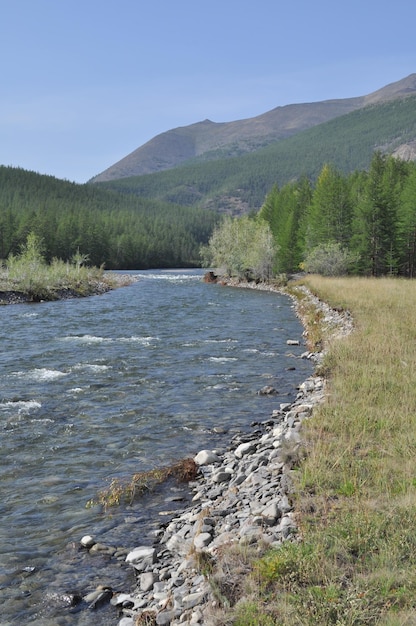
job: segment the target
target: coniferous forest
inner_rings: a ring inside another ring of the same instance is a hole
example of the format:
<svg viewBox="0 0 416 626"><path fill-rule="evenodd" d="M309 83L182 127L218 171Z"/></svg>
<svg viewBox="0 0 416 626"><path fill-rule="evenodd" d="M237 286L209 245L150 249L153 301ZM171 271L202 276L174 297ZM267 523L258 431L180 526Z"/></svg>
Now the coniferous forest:
<svg viewBox="0 0 416 626"><path fill-rule="evenodd" d="M314 251L328 249L329 245L349 253L348 269L350 273L375 276L392 275L414 277L416 269L416 163L407 162L376 152L373 157L369 169L345 175L329 164L323 167L314 185L305 178L289 183L280 188L276 186L268 194L259 215L268 222L277 245L276 268L278 272L296 272Z"/></svg>
<svg viewBox="0 0 416 626"><path fill-rule="evenodd" d="M414 278L416 269L416 164L375 152L368 170L344 174L330 164L324 165L315 183L304 177L279 187L275 185L268 194L260 211L252 220L251 230L246 217L230 219L216 229L205 252L206 262L223 267L229 275L262 279L272 275L295 273L301 269L326 275L351 274L369 276L395 275ZM262 254L257 250L254 258L253 245L258 245L258 228L262 228ZM273 252L264 229L264 223L269 228L273 241Z"/></svg>
<svg viewBox="0 0 416 626"><path fill-rule="evenodd" d="M80 185L16 168L0 167L0 260L17 254L32 232L42 243L46 261L58 258L69 261L76 253L87 257L91 264L109 269L136 269L197 266L201 263L201 246L205 251L205 264L216 261L215 254L207 254L209 239L222 246L221 261L231 274L238 257L238 274L257 276L254 267L261 268L261 279L273 274L294 273L302 269L326 274L345 273L373 276L391 275L414 277L416 270L416 164L375 152L368 169L345 174L330 163L324 165L315 181L302 177L280 186L276 184L268 193L259 212L242 218L232 218L201 208L180 206L103 189L95 185ZM227 238L212 237L221 227L226 223ZM250 248L263 245L268 258L262 258L258 248L255 252ZM258 224L259 220L269 228L270 236ZM242 225L236 229L230 226L230 221ZM237 250L239 238L242 243L244 250ZM253 231L250 236L250 219L253 223Z"/></svg>
<svg viewBox="0 0 416 626"><path fill-rule="evenodd" d="M5 259L13 254L17 254L26 241L29 234L33 232L42 243L46 262L56 258L68 261L77 253L88 257L89 263L96 266L104 265L106 269L136 269L196 266L199 262L199 250L201 243L206 243L219 216L214 212L139 198L100 189L92 185L80 185L16 168L0 167L0 259Z"/></svg>

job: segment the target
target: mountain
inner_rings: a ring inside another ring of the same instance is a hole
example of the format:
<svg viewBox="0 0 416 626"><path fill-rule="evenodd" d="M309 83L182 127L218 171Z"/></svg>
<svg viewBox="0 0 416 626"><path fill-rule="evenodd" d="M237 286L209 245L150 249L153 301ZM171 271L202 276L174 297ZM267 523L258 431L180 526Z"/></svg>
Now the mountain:
<svg viewBox="0 0 416 626"><path fill-rule="evenodd" d="M316 179L325 163L330 163L345 174L358 170L367 169L376 150L408 159L415 152L416 140L416 94L369 105L274 142L265 147L238 157L202 161L190 160L176 167L151 174L129 177L98 183L100 187L145 198L201 208L208 208L236 215L260 208L266 195L275 184L281 186L290 181L305 176L312 181Z"/></svg>
<svg viewBox="0 0 416 626"><path fill-rule="evenodd" d="M94 183L114 180L172 169L188 161L196 160L200 161L229 158L256 151L270 144L286 139L303 131L365 107L379 104L416 94L416 73L364 96L344 99L328 100L314 103L292 104L275 108L256 117L224 123L217 123L207 120L186 126L173 129L158 135L89 181Z"/></svg>

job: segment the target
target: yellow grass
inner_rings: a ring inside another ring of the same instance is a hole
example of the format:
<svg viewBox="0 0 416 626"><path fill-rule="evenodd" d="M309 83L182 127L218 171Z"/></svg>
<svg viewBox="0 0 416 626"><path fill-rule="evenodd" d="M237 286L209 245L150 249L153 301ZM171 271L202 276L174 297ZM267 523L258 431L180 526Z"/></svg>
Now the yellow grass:
<svg viewBox="0 0 416 626"><path fill-rule="evenodd" d="M297 544L286 544L253 562L251 578L257 592L237 604L227 622L241 626L260 624L353 626L362 624L405 625L416 623L416 282L395 279L329 278L311 276L305 281L310 290L332 306L350 310L355 323L355 331L347 337L331 341L323 368L328 376L328 398L303 428L307 455L295 473L296 492L295 501L301 538Z"/></svg>

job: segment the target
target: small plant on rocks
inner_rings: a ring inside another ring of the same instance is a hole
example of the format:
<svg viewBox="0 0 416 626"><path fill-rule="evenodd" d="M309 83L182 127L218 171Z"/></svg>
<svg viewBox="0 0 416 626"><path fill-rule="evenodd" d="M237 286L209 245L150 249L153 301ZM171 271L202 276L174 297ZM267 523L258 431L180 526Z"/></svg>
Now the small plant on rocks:
<svg viewBox="0 0 416 626"><path fill-rule="evenodd" d="M166 467L136 473L128 480L113 478L107 488L100 491L97 500L90 500L87 504L87 508L96 504L100 504L106 509L113 506L117 506L123 503L130 504L138 497L144 493L152 490L172 477L179 482L189 482L196 479L198 468L193 459L187 458Z"/></svg>

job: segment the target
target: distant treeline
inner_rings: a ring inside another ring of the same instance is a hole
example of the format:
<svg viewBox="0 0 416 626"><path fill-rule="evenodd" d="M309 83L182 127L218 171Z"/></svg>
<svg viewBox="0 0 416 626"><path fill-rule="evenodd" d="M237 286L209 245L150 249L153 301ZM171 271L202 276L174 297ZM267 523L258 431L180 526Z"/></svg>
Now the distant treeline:
<svg viewBox="0 0 416 626"><path fill-rule="evenodd" d="M200 245L206 243L219 217L214 212L144 199L101 189L93 185L81 185L13 167L0 167L0 260L5 259L11 254L17 254L26 241L29 233L33 233L42 241L46 260L50 262L54 258L69 260L77 253L88 256L90 264L98 266L104 265L109 269L140 269L162 267L183 267L198 264Z"/></svg>
<svg viewBox="0 0 416 626"><path fill-rule="evenodd" d="M270 259L274 254L273 269L276 273L293 273L304 267L316 267L316 254L330 263L341 260L350 273L375 276L392 275L414 277L416 273L416 164L375 152L368 169L345 174L332 163L324 165L315 182L304 176L280 186L276 184L270 189L256 218L268 224L273 238L274 253L262 228L254 229L247 242L239 263L243 272L253 265L261 268L262 275L269 272ZM222 220L219 214L203 209L164 203L104 189L96 185L80 185L14 168L0 167L0 260L18 254L31 232L41 241L46 262L53 259L72 260L76 254L87 258L91 264L112 269L135 269L196 266L201 262L200 252ZM223 246L225 255L231 256L239 241L234 241L231 228L231 241ZM267 250L267 262L254 248L259 240Z"/></svg>
<svg viewBox="0 0 416 626"><path fill-rule="evenodd" d="M416 276L416 163L407 162L375 152L368 171L357 171L348 175L343 174L330 163L323 167L314 186L306 177L279 187L275 185L267 196L259 215L269 224L276 246L276 272L297 272L314 250L325 253L343 250L348 252L350 273L375 276L392 275L411 277Z"/></svg>

